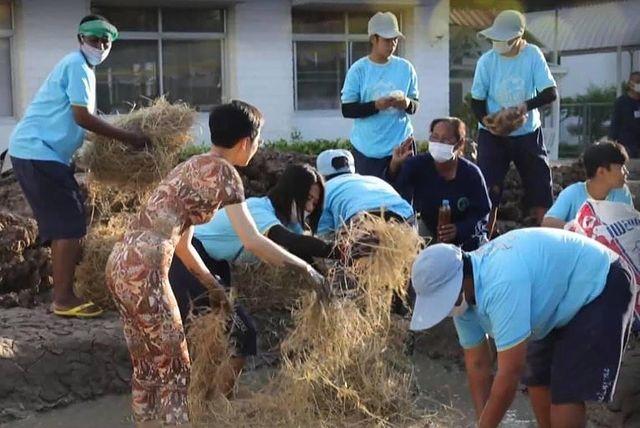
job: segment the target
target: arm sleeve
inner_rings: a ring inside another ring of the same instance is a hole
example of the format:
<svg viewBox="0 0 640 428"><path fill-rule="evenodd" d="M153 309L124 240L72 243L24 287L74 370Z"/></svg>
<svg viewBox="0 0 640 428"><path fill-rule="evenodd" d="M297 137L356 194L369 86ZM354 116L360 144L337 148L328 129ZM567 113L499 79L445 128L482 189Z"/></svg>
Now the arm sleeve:
<svg viewBox="0 0 640 428"><path fill-rule="evenodd" d="M419 98L419 94L417 74L413 66L410 67L411 70L411 74L410 83L407 93L407 98L414 100L418 100Z"/></svg>
<svg viewBox="0 0 640 428"><path fill-rule="evenodd" d="M74 63L70 63L66 71L67 84L66 91L67 96L71 105L82 106L88 107L91 97L90 70L88 70L80 64Z"/></svg>
<svg viewBox="0 0 640 428"><path fill-rule="evenodd" d="M614 104L614 109L609 130L609 138L617 142L619 138L620 125L621 121L622 107L621 99L619 97Z"/></svg>
<svg viewBox="0 0 640 428"><path fill-rule="evenodd" d="M375 106L375 101L370 101L372 102L362 103L356 102L344 103L341 105L341 109L343 117L355 119L356 118L363 118L371 116L379 112L378 111Z"/></svg>
<svg viewBox="0 0 640 428"><path fill-rule="evenodd" d="M543 106L551 103L557 99L557 91L556 87L548 87L538 94L533 98L526 101L527 109L528 111L539 108Z"/></svg>
<svg viewBox="0 0 640 428"><path fill-rule="evenodd" d="M487 104L486 100L483 99L481 100L473 98L471 100L471 107L474 114L476 118L479 122L482 122L482 120L487 114Z"/></svg>
<svg viewBox="0 0 640 428"><path fill-rule="evenodd" d="M456 223L457 233L456 241L460 242L464 242L474 235L478 229L478 225L483 222L487 222L491 208L491 204L488 193L485 181L481 173L478 170L476 175L469 184L470 193L468 194L470 201L470 205L464 220Z"/></svg>
<svg viewBox="0 0 640 428"><path fill-rule="evenodd" d="M566 188L561 191L554 203L544 216L547 217L551 217L567 222L573 220L570 216L571 208L573 197L573 188Z"/></svg>
<svg viewBox="0 0 640 428"><path fill-rule="evenodd" d="M299 235L288 230L281 225L275 225L268 230L267 237L276 243L280 245L295 255L303 259L308 260L314 257L327 258L333 256L333 245L315 237L303 235Z"/></svg>

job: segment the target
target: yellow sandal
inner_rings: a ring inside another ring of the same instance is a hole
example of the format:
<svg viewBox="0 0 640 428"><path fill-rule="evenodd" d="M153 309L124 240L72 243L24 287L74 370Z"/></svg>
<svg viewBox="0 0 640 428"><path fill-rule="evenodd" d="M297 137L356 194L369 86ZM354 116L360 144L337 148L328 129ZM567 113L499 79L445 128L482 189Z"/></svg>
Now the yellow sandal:
<svg viewBox="0 0 640 428"><path fill-rule="evenodd" d="M103 310L98 306L92 302L87 302L68 309L56 309L54 305L53 314L64 317L91 318L99 316L103 313Z"/></svg>

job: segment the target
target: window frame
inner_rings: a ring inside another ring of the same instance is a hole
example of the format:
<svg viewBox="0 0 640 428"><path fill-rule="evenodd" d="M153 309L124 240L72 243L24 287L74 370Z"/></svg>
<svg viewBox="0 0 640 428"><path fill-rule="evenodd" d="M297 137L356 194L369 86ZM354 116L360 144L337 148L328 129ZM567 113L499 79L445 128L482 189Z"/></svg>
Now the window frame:
<svg viewBox="0 0 640 428"><path fill-rule="evenodd" d="M163 31L163 12L167 10L176 9L186 9L179 7L153 6L148 8L155 10L157 17L157 31L125 31L119 32L118 40L135 41L156 41L157 46L158 70L158 96L165 94L164 87L164 68L163 41L201 41L220 40L221 46L221 80L222 84L221 97L221 102L228 97L227 70L228 61L226 44L228 36L228 12L226 8L216 7L204 7L201 9L213 9L220 10L222 14L223 32L187 32ZM119 7L106 4L96 3L91 6L102 7L107 7L116 9ZM182 100L184 101L191 105L190 101ZM197 109L197 105L192 107Z"/></svg>
<svg viewBox="0 0 640 428"><path fill-rule="evenodd" d="M15 9L13 0L2 1L2 3L8 4L9 8L11 29L5 30L0 29L0 39L8 39L9 45L9 71L10 75L9 82L9 89L11 94L9 104L10 113L7 115L0 115L0 120L14 119L16 115L16 97L15 90L16 84L15 79L16 77L14 60L15 56Z"/></svg>
<svg viewBox="0 0 640 428"><path fill-rule="evenodd" d="M293 76L293 105L295 113L308 112L332 112L339 111L339 109L323 109L319 108L313 109L299 109L298 86L297 42L344 42L346 58L345 59L345 76L353 62L353 42L369 42L369 38L368 34L349 33L349 15L358 12L363 12L358 10L343 10L344 24L344 32L339 34L323 33L297 33L292 31ZM403 27L403 14L401 10L392 11L398 19L398 22L401 32ZM323 10L300 9L321 14ZM399 48L396 54L401 52ZM376 12L371 12L372 15Z"/></svg>

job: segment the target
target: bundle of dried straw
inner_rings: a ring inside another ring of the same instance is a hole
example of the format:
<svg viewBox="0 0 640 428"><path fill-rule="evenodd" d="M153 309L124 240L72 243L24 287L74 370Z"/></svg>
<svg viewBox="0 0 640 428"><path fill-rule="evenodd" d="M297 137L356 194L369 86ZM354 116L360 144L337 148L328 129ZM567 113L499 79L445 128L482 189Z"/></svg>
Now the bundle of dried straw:
<svg viewBox="0 0 640 428"><path fill-rule="evenodd" d="M344 275L332 270L327 277L332 281L333 297L327 301L319 299L313 291L305 292L293 312L294 326L281 345L282 365L266 385L249 391L240 390L233 401L212 392L219 369L231 356L220 315L212 314L195 320L188 334L193 363L189 395L192 418L196 423L220 426L342 426L356 424L364 426L425 426L433 420L433 415L426 414L416 407L409 361L402 351L397 335L399 331L390 314L392 293L404 295L411 265L421 245L421 240L415 231L408 226L375 218L368 218L347 231L342 238L353 244L361 236L376 235L380 240L371 256L356 260L344 267L350 276L357 278L356 290L345 290ZM290 287L300 287L300 283L291 281Z"/></svg>
<svg viewBox="0 0 640 428"><path fill-rule="evenodd" d="M105 278L105 271L107 260L116 242L121 239L131 218L130 214L121 214L112 217L103 224L97 224L92 227L85 238L82 260L76 269L75 278L75 292L85 299L90 300L105 309L115 309L114 305L109 292L106 287Z"/></svg>
<svg viewBox="0 0 640 428"><path fill-rule="evenodd" d="M91 179L104 183L137 189L147 187L161 180L176 164L180 150L191 141L190 131L195 119L195 111L185 103L171 104L163 97L159 97L148 107L137 109L128 114L117 116L113 121L114 125L128 130L142 133L150 138L151 146L141 150L136 150L121 142L95 134L89 134L88 140L80 151L79 158L80 163L88 168Z"/></svg>

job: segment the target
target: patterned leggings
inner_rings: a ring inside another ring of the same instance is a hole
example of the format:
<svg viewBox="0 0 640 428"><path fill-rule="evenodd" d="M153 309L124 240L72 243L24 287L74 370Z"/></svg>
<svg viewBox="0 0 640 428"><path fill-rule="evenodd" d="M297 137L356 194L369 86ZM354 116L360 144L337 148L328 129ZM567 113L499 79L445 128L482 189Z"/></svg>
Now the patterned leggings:
<svg viewBox="0 0 640 428"><path fill-rule="evenodd" d="M124 324L124 332L133 366L132 389L134 419L138 422L154 420L161 420L168 425L183 424L189 422L188 413L187 391L190 369L190 361L184 331L176 301L168 281L166 270L156 265L155 269L145 263L135 264L135 259L126 248L121 247L112 253L107 266L107 285L113 296L115 304L122 317Z"/></svg>

